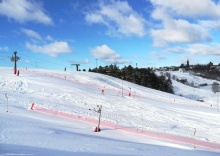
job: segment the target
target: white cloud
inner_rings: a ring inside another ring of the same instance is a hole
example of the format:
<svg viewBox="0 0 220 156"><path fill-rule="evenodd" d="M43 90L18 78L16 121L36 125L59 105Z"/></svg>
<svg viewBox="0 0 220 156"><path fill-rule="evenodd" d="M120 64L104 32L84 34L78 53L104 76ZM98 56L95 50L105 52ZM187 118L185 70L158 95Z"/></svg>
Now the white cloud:
<svg viewBox="0 0 220 156"><path fill-rule="evenodd" d="M89 59L85 59L83 62L85 63L83 64L87 64L91 62L90 61Z"/></svg>
<svg viewBox="0 0 220 156"><path fill-rule="evenodd" d="M144 18L133 10L126 1L117 1L111 0L113 1L108 1L109 3L100 2L98 10L94 10L86 13L85 18L87 22L105 25L108 29L108 34L114 36L121 36L119 35L127 36L136 35L141 37L145 35L146 31L145 28L145 24L146 22Z"/></svg>
<svg viewBox="0 0 220 156"><path fill-rule="evenodd" d="M98 46L92 49L91 50L92 55L96 58L100 59L107 63L112 63L112 64L116 63L119 64L128 63L129 61L125 59L124 59L120 56L121 55L117 53L106 45L101 45L103 46Z"/></svg>
<svg viewBox="0 0 220 156"><path fill-rule="evenodd" d="M49 41L53 41L54 39L49 35L47 35L45 39Z"/></svg>
<svg viewBox="0 0 220 156"><path fill-rule="evenodd" d="M169 48L165 49L166 52L177 53L182 53L186 52L186 49L183 48L179 46L177 47Z"/></svg>
<svg viewBox="0 0 220 156"><path fill-rule="evenodd" d="M4 46L5 47L0 47L0 51L8 51L8 47Z"/></svg>
<svg viewBox="0 0 220 156"><path fill-rule="evenodd" d="M21 32L30 37L32 38L30 39L36 39L41 42L35 42L35 40L32 40L32 42L27 42L25 46L25 47L33 52L41 53L46 54L50 56L55 57L60 54L65 53L71 53L72 51L70 47L67 42L61 41L54 41L54 40L50 35L46 35L48 36L42 38L38 33L32 30L28 29L21 28ZM37 43L39 44L36 44Z"/></svg>
<svg viewBox="0 0 220 156"><path fill-rule="evenodd" d="M177 16L191 17L189 18L196 17L202 17L215 18L219 18L220 16L220 4L215 2L211 0L180 0L182 1L176 0L151 0L152 4L158 7L162 7L167 9L167 11L172 12L174 16L178 15Z"/></svg>
<svg viewBox="0 0 220 156"><path fill-rule="evenodd" d="M157 52L151 52L150 54L153 59L162 60L166 59L166 57L162 55Z"/></svg>
<svg viewBox="0 0 220 156"><path fill-rule="evenodd" d="M26 43L26 48L32 51L32 52L36 52L46 54L50 56L55 57L60 54L67 53L71 53L72 51L67 42L60 41L60 42L55 41L55 42L45 45L41 46L35 45L28 43Z"/></svg>
<svg viewBox="0 0 220 156"><path fill-rule="evenodd" d="M163 29L155 30L156 29L151 30L151 34L154 39L154 45L160 47L165 45L168 43L191 43L203 41L208 41L212 39L207 29L206 29L200 25L188 23L190 22L183 20L172 20L173 25L168 26Z"/></svg>
<svg viewBox="0 0 220 156"><path fill-rule="evenodd" d="M30 29L21 28L21 32L23 33L32 39L35 39L39 41L50 41L51 42L55 40L49 35L48 35L45 37L40 37L42 36L38 33Z"/></svg>
<svg viewBox="0 0 220 156"><path fill-rule="evenodd" d="M77 61L70 61L71 64L86 64L90 63L90 60L88 59L83 59L85 60Z"/></svg>
<svg viewBox="0 0 220 156"><path fill-rule="evenodd" d="M220 55L220 44L214 45L198 44L191 44L187 50L189 53L194 54L209 55Z"/></svg>
<svg viewBox="0 0 220 156"><path fill-rule="evenodd" d="M204 27L211 29L211 28L215 28L220 29L220 20L215 21L211 20L200 20L199 23L201 25Z"/></svg>
<svg viewBox="0 0 220 156"><path fill-rule="evenodd" d="M20 23L23 23L31 21L33 22L40 23L48 25L52 25L53 23L52 19L44 12L44 10L40 4L38 4L35 2L28 0L3 0L1 1L0 2L0 15L2 15L6 16L10 19L14 19L16 21Z"/></svg>
<svg viewBox="0 0 220 156"><path fill-rule="evenodd" d="M197 24L192 24L185 20L178 20L170 19L170 25L167 24L164 29L156 30L152 30L151 33L154 38L159 41L169 42L173 43L177 42L184 43L189 43L203 41L207 41L211 39L211 37L209 34L208 30L207 30L203 27Z"/></svg>
<svg viewBox="0 0 220 156"><path fill-rule="evenodd" d="M182 7L177 1L169 0L160 1L158 0L151 0L155 6L155 10L152 13L152 18L163 21L162 22L162 24L161 28L157 29L152 29L151 32L151 36L153 37L154 41L154 46L162 47L166 45L168 43L193 43L203 41L208 41L212 39L212 38L209 32L209 29L199 22L199 17L198 19L194 19L192 18L191 20L185 19L181 19L185 14L182 10L182 13L178 7ZM191 2L194 3L194 1L186 1L182 2L183 1L179 2L185 6L185 12L189 11L190 12L191 8L192 7L199 12L196 5L192 6ZM188 14L192 17L197 15L195 14L197 13L190 13Z"/></svg>
<svg viewBox="0 0 220 156"><path fill-rule="evenodd" d="M30 37L38 40L42 40L41 36L36 32L32 30L28 29L26 29L22 28L21 31L26 35Z"/></svg>

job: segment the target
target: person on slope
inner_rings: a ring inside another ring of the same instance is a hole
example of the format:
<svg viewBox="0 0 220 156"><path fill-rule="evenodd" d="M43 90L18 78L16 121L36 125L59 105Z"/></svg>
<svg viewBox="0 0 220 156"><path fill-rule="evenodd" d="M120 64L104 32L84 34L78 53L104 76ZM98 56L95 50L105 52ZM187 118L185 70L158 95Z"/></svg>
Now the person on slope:
<svg viewBox="0 0 220 156"><path fill-rule="evenodd" d="M101 94L104 95L104 89L102 89Z"/></svg>

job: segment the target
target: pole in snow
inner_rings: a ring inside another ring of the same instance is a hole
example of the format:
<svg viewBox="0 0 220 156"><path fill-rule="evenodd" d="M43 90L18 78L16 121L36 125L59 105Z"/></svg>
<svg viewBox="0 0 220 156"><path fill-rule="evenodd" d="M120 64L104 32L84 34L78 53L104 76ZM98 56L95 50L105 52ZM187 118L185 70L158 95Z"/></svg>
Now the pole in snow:
<svg viewBox="0 0 220 156"><path fill-rule="evenodd" d="M219 112L219 108L218 97L218 93L220 92L217 92L217 107Z"/></svg>
<svg viewBox="0 0 220 156"><path fill-rule="evenodd" d="M196 148L195 144L195 140L196 128L194 128L195 132L194 130L194 148Z"/></svg>
<svg viewBox="0 0 220 156"><path fill-rule="evenodd" d="M98 109L96 111L95 107L93 110L98 113L99 113L99 116L98 125L99 126L95 127L94 132L100 132L101 131L100 126L100 121L101 115L102 105L97 105ZM90 108L89 110L91 110Z"/></svg>
<svg viewBox="0 0 220 156"><path fill-rule="evenodd" d="M123 96L123 76L122 78L122 98Z"/></svg>
<svg viewBox="0 0 220 156"><path fill-rule="evenodd" d="M8 100L7 93L5 93L5 96L7 100L7 113L8 111Z"/></svg>
<svg viewBox="0 0 220 156"><path fill-rule="evenodd" d="M17 63L16 65L17 58L16 53L17 55L17 51L15 51L14 54L15 59L14 60L14 74L16 74L17 70Z"/></svg>
<svg viewBox="0 0 220 156"><path fill-rule="evenodd" d="M98 74L97 62L98 59L96 59L96 71Z"/></svg>
<svg viewBox="0 0 220 156"><path fill-rule="evenodd" d="M130 98L131 95L131 87L127 87L130 89L130 91L128 95Z"/></svg>

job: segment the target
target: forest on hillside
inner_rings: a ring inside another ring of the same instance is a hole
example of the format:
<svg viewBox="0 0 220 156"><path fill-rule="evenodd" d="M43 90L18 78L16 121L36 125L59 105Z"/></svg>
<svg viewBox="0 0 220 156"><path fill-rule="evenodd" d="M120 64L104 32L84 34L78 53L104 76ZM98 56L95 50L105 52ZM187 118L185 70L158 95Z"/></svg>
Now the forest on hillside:
<svg viewBox="0 0 220 156"><path fill-rule="evenodd" d="M89 68L89 72L95 72L111 76L127 81L143 86L169 93L174 93L172 83L172 81L164 76L163 75L157 76L152 68L135 68L130 65L128 66L126 66L121 69L115 65L104 66L106 67L99 66L98 68L90 69Z"/></svg>
<svg viewBox="0 0 220 156"><path fill-rule="evenodd" d="M205 65L201 65L197 64L199 65L194 65L192 69L193 74L199 76L203 77L204 78L213 79L211 80L216 80L220 81L220 71L215 69L216 68L211 68L215 66Z"/></svg>

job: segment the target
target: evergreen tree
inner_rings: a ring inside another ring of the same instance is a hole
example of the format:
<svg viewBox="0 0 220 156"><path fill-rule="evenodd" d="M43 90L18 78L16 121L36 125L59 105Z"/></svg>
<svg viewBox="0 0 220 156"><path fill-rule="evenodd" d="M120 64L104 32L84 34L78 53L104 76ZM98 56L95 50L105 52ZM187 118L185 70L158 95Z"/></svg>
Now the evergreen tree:
<svg viewBox="0 0 220 156"><path fill-rule="evenodd" d="M187 58L187 61L186 68L189 69L189 60Z"/></svg>
<svg viewBox="0 0 220 156"><path fill-rule="evenodd" d="M109 75L115 77L131 82L147 87L163 91L171 93L173 93L172 81L170 79L170 74L166 74L168 78L166 79L165 75L164 77L163 75L158 77L151 68L142 68L140 69L136 67L137 68L134 68L130 65L121 69L115 65L112 65L112 64L103 68L103 67L100 66L98 69L99 74L100 73ZM95 72L96 72L96 68L90 71Z"/></svg>

